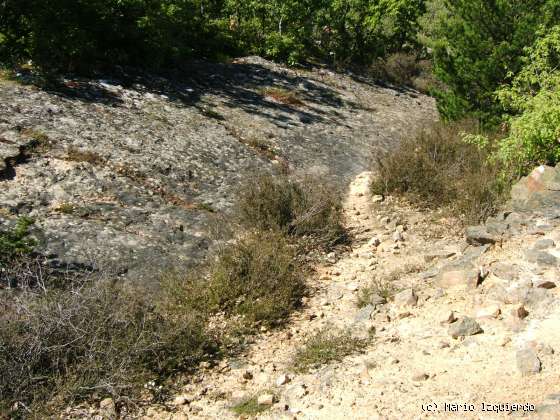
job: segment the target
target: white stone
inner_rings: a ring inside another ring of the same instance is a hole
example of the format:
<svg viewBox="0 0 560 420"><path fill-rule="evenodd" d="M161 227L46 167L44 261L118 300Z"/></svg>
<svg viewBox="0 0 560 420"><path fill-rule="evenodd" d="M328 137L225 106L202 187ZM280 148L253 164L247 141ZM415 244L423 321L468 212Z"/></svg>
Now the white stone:
<svg viewBox="0 0 560 420"><path fill-rule="evenodd" d="M263 405L270 406L274 404L274 396L271 394L262 394L264 395L259 396L257 400L258 405Z"/></svg>
<svg viewBox="0 0 560 420"><path fill-rule="evenodd" d="M477 310L476 314L476 318L483 318L496 319L501 314L501 310L499 306L497 305L489 305L491 306L484 307Z"/></svg>

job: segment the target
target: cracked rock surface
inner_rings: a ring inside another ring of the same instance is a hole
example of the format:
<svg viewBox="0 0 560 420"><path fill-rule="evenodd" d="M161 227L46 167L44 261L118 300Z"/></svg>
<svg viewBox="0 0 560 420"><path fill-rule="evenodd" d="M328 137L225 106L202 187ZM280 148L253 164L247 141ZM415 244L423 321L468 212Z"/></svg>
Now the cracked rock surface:
<svg viewBox="0 0 560 420"><path fill-rule="evenodd" d="M123 76L122 80L64 79L56 87L42 88L11 81L0 81L0 224L11 224L21 215L35 218L34 234L40 241L40 249L56 267L110 267L135 279L152 280L160 270L188 264L201 258L210 245L208 227L216 213L227 217L240 184L258 171L270 171L276 166L287 166L297 174L317 173L344 187L358 174L368 167L371 154L389 147L416 127L436 117L434 101L420 94L383 87L351 74L341 75L322 69L290 70L257 57L249 57L230 64L193 63L181 77Z"/></svg>

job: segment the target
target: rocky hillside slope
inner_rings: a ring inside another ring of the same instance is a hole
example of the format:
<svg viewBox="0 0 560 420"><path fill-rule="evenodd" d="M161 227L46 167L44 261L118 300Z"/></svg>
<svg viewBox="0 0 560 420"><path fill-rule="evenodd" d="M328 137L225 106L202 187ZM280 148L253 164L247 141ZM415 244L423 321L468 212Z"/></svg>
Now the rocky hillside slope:
<svg viewBox="0 0 560 420"><path fill-rule="evenodd" d="M451 220L437 213L421 211L393 198L372 200L367 187L372 173L360 173L350 185L345 205L347 224L356 237L351 250L340 253L329 264L318 266L316 274L307 280L312 293L301 311L294 313L286 329L263 332L245 353L213 364L203 363L198 375L185 377L181 392L157 404L147 402L137 417L155 420L262 418L267 419L499 419L512 418L560 419L559 361L560 331L560 167L539 169L515 186L508 209L482 226L469 228L464 235ZM79 406L68 412L69 418L115 418L119 414L110 398L100 404ZM339 341L325 340L329 337L343 337Z"/></svg>
<svg viewBox="0 0 560 420"><path fill-rule="evenodd" d="M326 70L290 70L256 57L251 57L228 64L193 63L189 72L178 78L137 77L127 76L120 80L65 79L56 87L42 89L9 80L0 81L0 224L11 224L18 216L29 215L35 219L35 235L41 238L41 251L58 267L107 267L135 279L152 279L157 271L198 260L209 246L208 227L215 212L227 214L238 185L257 171L267 171L275 166L288 166L296 172L319 173L344 186L368 166L369 153L389 147L402 135L436 116L433 99L418 94L381 87L351 74L339 75Z"/></svg>

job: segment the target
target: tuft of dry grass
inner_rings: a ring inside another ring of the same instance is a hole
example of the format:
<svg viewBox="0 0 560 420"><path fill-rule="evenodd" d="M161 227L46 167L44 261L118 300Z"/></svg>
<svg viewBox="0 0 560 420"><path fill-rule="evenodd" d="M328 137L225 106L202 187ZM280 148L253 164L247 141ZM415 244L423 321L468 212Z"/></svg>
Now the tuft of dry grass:
<svg viewBox="0 0 560 420"><path fill-rule="evenodd" d="M85 162L89 163L93 165L103 165L107 160L97 153L92 151L82 150L72 146L67 149L67 155L66 159L71 161L78 162Z"/></svg>
<svg viewBox="0 0 560 420"><path fill-rule="evenodd" d="M246 141L247 145L257 151L261 155L265 156L267 159L272 160L276 158L277 152L270 142L260 139L255 138L251 138Z"/></svg>
<svg viewBox="0 0 560 420"><path fill-rule="evenodd" d="M245 399L232 407L231 406L231 410L236 414L241 417L252 417L262 413L268 410L270 406L258 404L258 395L255 395Z"/></svg>
<svg viewBox="0 0 560 420"><path fill-rule="evenodd" d="M373 303L374 298L378 297L382 298L386 301L388 301L393 297L397 290L393 283L389 279L384 279L374 278L368 286L359 290L357 304L358 307L361 308Z"/></svg>
<svg viewBox="0 0 560 420"><path fill-rule="evenodd" d="M37 129L26 128L21 130L21 134L32 139L31 143L27 147L25 151L26 154L42 154L48 152L52 148L54 141L50 139L48 135L41 131Z"/></svg>
<svg viewBox="0 0 560 420"><path fill-rule="evenodd" d="M59 213L64 214L68 214L66 215L72 214L76 211L76 207L73 203L63 202L65 203L60 203L54 210Z"/></svg>
<svg viewBox="0 0 560 420"><path fill-rule="evenodd" d="M368 343L368 340L353 337L349 332L334 332L331 330L325 329L318 332L307 340L303 348L297 351L293 361L293 368L296 372L305 373L310 370L335 361L340 361L345 357L364 350Z"/></svg>
<svg viewBox="0 0 560 420"><path fill-rule="evenodd" d="M261 95L273 99L278 102L287 105L299 107L304 105L304 103L298 96L297 92L291 91L284 88L271 87L265 88L259 91Z"/></svg>

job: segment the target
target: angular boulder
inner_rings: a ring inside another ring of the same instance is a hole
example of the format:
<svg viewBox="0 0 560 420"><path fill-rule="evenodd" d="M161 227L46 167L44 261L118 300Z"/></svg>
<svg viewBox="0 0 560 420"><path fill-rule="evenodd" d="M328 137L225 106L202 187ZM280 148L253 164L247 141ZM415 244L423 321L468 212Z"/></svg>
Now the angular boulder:
<svg viewBox="0 0 560 420"><path fill-rule="evenodd" d="M456 339L460 337L472 336L478 334L483 333L483 330L479 324L473 319L469 317L464 317L449 327L449 335Z"/></svg>
<svg viewBox="0 0 560 420"><path fill-rule="evenodd" d="M527 376L536 374L541 371L541 362L534 351L529 348L525 348L517 351L516 355L516 359L517 367L520 372L523 376Z"/></svg>
<svg viewBox="0 0 560 420"><path fill-rule="evenodd" d="M480 271L468 262L467 264L455 264L444 267L439 273L436 280L437 285L442 288L451 288L460 287L469 289L473 289L477 287L480 281Z"/></svg>
<svg viewBox="0 0 560 420"><path fill-rule="evenodd" d="M487 227L483 225L477 226L470 226L466 228L465 233L467 243L471 245L478 246L496 243L498 239L497 235L489 232Z"/></svg>
<svg viewBox="0 0 560 420"><path fill-rule="evenodd" d="M529 176L522 179L512 187L510 206L516 211L525 213L536 210L541 210L545 208L560 208L560 164L554 168L549 166L540 166L534 169Z"/></svg>

